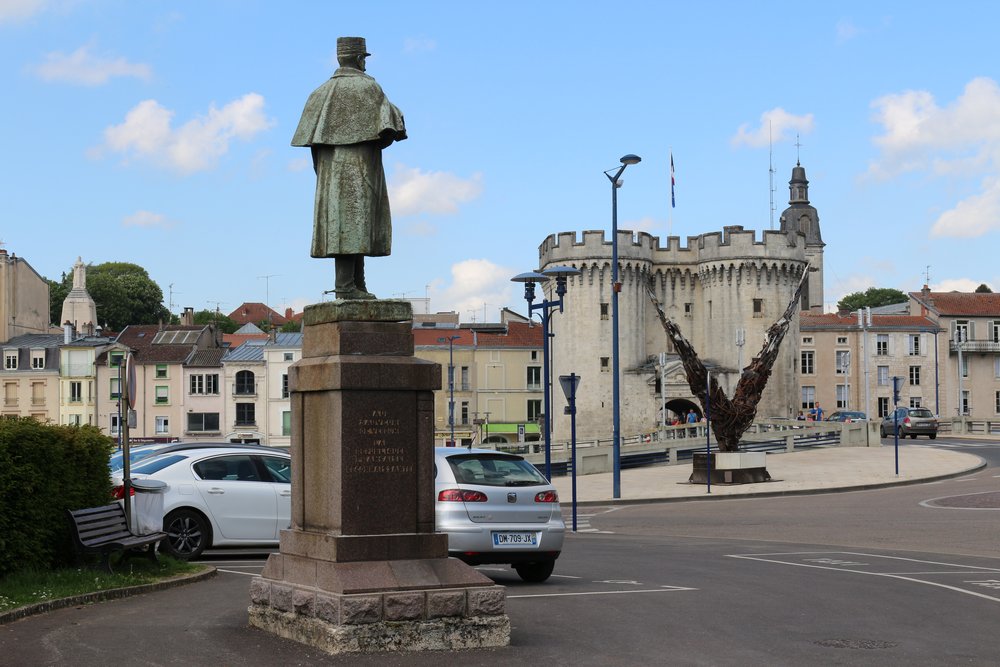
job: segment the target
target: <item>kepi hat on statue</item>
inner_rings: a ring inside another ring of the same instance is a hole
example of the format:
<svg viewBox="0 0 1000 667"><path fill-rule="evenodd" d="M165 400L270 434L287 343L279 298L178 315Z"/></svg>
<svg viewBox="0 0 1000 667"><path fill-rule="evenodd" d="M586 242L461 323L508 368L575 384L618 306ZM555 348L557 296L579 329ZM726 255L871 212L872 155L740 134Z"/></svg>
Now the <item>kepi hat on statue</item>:
<svg viewBox="0 0 1000 667"><path fill-rule="evenodd" d="M367 52L365 38L361 37L337 37L337 57L361 55L370 56L371 54Z"/></svg>

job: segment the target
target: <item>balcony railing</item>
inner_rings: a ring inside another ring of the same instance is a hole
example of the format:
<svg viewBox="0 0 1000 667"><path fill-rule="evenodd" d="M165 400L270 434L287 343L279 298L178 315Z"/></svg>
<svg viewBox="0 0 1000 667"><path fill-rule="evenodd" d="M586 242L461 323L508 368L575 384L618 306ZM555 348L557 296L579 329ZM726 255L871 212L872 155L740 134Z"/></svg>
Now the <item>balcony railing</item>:
<svg viewBox="0 0 1000 667"><path fill-rule="evenodd" d="M962 353L995 353L1000 352L1000 342L989 340L968 340L961 343ZM957 353L958 345L954 340L949 342L949 349L950 353Z"/></svg>

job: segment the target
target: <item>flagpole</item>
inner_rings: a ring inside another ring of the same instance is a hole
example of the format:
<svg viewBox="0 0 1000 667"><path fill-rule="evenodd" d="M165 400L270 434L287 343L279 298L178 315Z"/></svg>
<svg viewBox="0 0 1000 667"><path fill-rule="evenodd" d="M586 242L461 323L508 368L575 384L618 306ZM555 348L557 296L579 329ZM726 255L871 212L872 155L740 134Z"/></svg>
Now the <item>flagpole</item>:
<svg viewBox="0 0 1000 667"><path fill-rule="evenodd" d="M672 153L672 145L669 149L670 161L671 196L671 204L668 217L668 240L672 233L672 214L675 203L675 195L674 190L675 186L674 175L674 167Z"/></svg>

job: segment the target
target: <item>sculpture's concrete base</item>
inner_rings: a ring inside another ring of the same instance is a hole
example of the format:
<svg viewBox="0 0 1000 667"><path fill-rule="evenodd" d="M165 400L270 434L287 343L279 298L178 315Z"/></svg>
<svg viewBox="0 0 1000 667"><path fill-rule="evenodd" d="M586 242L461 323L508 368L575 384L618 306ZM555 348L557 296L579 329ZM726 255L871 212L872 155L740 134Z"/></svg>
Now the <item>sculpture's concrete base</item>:
<svg viewBox="0 0 1000 667"><path fill-rule="evenodd" d="M764 452L720 452L711 454L711 482L715 484L738 484L757 483L769 481L771 477L766 468L766 456ZM692 454L692 473L689 478L689 482L697 484L708 484L709 470L706 454L697 452Z"/></svg>
<svg viewBox="0 0 1000 667"><path fill-rule="evenodd" d="M289 380L292 396L292 526L280 534L280 552L271 555L260 576L251 582L250 625L334 653L460 649L507 646L510 640L510 622L505 612L505 589L464 563L448 557L447 535L434 533L433 390L441 386L441 366L414 358L409 303L388 301L336 301L306 308L302 359L290 368Z"/></svg>
<svg viewBox="0 0 1000 667"><path fill-rule="evenodd" d="M329 653L441 650L504 647L510 642L510 621L505 612L505 593L503 588L493 584L451 588L395 588L351 594L337 593L259 577L251 583L250 624L266 631L313 646ZM394 566L406 569L435 569L430 561L382 561L375 569ZM475 575L481 575L459 561L452 562ZM362 579L372 572L352 572Z"/></svg>

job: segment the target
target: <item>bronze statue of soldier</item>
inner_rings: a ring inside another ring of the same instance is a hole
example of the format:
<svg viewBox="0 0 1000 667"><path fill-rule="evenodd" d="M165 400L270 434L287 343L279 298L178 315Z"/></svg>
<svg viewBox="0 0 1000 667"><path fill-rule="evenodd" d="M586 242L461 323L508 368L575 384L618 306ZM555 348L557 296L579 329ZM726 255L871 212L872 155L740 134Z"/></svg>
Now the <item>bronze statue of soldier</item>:
<svg viewBox="0 0 1000 667"><path fill-rule="evenodd" d="M307 101L290 145L310 147L316 176L314 226L311 250L311 257L333 257L335 261L335 291L337 299L375 299L365 285L364 257L369 256L385 256L391 253L391 215L381 152L395 141L406 140L405 120L399 109L390 103L376 80L365 73L366 45L364 37L339 37L337 41L338 68L329 80L314 91Z"/></svg>

